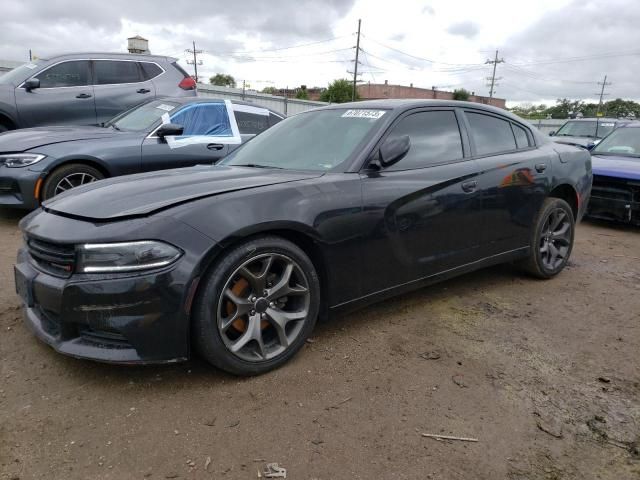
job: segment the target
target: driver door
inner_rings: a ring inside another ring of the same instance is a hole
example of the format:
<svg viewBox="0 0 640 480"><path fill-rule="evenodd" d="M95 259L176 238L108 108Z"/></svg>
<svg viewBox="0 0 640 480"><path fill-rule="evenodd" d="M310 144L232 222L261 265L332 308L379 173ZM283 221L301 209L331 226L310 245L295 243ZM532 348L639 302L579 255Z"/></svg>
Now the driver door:
<svg viewBox="0 0 640 480"><path fill-rule="evenodd" d="M478 166L469 156L468 140L460 134L461 114L452 109L428 109L410 112L397 120L385 139L408 135L411 141L410 151L399 162L379 171L370 170L361 172L365 221L363 234L368 240L363 251L363 295L369 294L431 276L476 260L482 239L481 210L481 197L477 187Z"/></svg>
<svg viewBox="0 0 640 480"><path fill-rule="evenodd" d="M183 136L166 139L159 138L154 132L144 139L142 146L142 171L150 171L193 166L200 164L214 164L228 154L230 145L228 141L232 132L231 124L225 103L220 102L196 103L188 105L171 114L169 118L169 122L184 126Z"/></svg>

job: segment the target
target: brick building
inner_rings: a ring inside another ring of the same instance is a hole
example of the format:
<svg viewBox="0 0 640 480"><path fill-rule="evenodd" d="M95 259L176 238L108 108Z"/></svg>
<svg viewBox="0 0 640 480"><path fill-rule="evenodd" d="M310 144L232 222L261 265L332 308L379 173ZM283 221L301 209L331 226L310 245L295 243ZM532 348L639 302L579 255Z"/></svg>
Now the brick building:
<svg viewBox="0 0 640 480"><path fill-rule="evenodd" d="M398 85L390 85L386 80L384 84L368 84L358 85L357 90L360 98L364 100L369 99L401 98L406 99L434 99L453 100L453 92L441 91L434 88L429 89L413 87L413 85L408 86ZM468 101L479 103L486 104L501 108L506 108L506 100L499 98L492 98L471 94Z"/></svg>

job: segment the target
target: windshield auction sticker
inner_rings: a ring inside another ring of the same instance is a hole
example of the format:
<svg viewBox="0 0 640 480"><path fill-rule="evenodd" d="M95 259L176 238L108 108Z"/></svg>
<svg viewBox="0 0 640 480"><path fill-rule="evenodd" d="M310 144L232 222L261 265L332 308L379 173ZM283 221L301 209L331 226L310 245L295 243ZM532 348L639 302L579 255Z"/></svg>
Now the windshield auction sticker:
<svg viewBox="0 0 640 480"><path fill-rule="evenodd" d="M342 116L344 118L357 118L374 119L378 119L382 117L386 112L383 110L374 110L357 109L353 110L349 110L345 112Z"/></svg>

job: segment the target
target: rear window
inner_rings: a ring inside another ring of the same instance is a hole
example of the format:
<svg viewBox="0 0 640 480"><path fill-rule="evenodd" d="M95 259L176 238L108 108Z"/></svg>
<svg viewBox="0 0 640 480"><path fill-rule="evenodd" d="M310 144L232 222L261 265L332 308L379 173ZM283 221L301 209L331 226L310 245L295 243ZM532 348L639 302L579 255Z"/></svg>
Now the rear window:
<svg viewBox="0 0 640 480"><path fill-rule="evenodd" d="M98 60L94 62L94 66L96 79L94 83L97 85L135 83L141 81L140 73L137 62L131 61L120 61Z"/></svg>
<svg viewBox="0 0 640 480"><path fill-rule="evenodd" d="M513 131L509 122L492 116L478 113L466 112L469 121L471 133L475 146L477 155L490 155L517 149Z"/></svg>
<svg viewBox="0 0 640 480"><path fill-rule="evenodd" d="M242 134L258 134L269 128L269 116L250 113L239 111L234 111L234 114L239 131Z"/></svg>
<svg viewBox="0 0 640 480"><path fill-rule="evenodd" d="M530 145L528 136L525 129L515 124L512 124L513 132L515 136L517 147L519 149L528 148Z"/></svg>
<svg viewBox="0 0 640 480"><path fill-rule="evenodd" d="M141 62L138 64L142 67L143 74L146 80L149 80L156 77L160 75L163 71L158 65L154 63L145 62Z"/></svg>
<svg viewBox="0 0 640 480"><path fill-rule="evenodd" d="M176 62L171 63L171 65L182 74L185 78L189 78L191 76Z"/></svg>

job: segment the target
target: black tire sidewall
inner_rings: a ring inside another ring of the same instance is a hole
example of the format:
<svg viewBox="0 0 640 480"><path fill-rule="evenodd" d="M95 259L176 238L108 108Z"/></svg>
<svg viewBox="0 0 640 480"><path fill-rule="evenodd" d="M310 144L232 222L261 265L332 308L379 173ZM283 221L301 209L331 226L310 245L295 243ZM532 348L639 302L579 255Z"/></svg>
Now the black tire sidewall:
<svg viewBox="0 0 640 480"><path fill-rule="evenodd" d="M243 376L258 375L274 369L284 364L299 351L313 330L318 316L320 304L320 282L313 264L305 253L294 244L282 238L274 236L266 236L249 240L222 254L222 258L211 267L202 281L193 310L193 342L201 356L218 368L230 373ZM296 339L286 350L276 357L262 362L248 362L234 355L226 347L217 326L217 316L218 304L222 291L230 275L243 263L253 257L267 253L283 254L290 257L300 266L307 278L311 295L309 309L310 313Z"/></svg>
<svg viewBox="0 0 640 480"><path fill-rule="evenodd" d="M58 183L64 177L74 173L86 173L92 175L98 180L104 179L104 175L97 168L87 165L75 163L61 166L52 171L47 177L42 188L42 201L47 200L55 196L55 188Z"/></svg>
<svg viewBox="0 0 640 480"><path fill-rule="evenodd" d="M534 262L540 276L546 278L550 278L560 273L568 263L573 248L575 232L575 220L571 208L566 201L558 198L550 198L546 199L538 216L533 234L531 245ZM569 219L571 227L571 235L567 253L561 264L555 269L551 270L545 267L540 251L539 242L544 225L550 213L559 208L563 209Z"/></svg>

